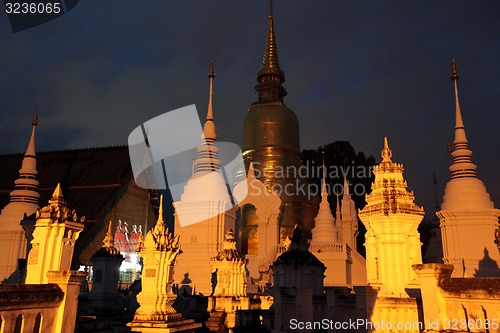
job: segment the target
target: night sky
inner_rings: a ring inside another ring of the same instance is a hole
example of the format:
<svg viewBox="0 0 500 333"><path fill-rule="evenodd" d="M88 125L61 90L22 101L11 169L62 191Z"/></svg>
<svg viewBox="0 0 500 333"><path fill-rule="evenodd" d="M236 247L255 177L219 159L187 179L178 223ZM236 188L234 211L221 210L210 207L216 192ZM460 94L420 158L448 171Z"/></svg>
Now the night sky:
<svg viewBox="0 0 500 333"><path fill-rule="evenodd" d="M434 211L433 172L437 176L440 201L449 175L446 148L448 141L453 141L454 119L454 95L450 78L452 52L458 64L461 107L474 163L478 164L478 175L485 183L496 205L500 207L500 141L498 137L500 114L500 4L498 0L389 1L277 0L274 4L274 18L280 63L286 75L285 87L289 93L284 102L296 112L300 122L302 149L308 149L339 140L350 141L356 150L372 155L379 161L384 136L388 136L394 161L405 164L405 176L418 204L423 205L429 215ZM257 99L254 87L265 47L268 10L268 1L191 0L175 1L84 0L68 13L43 25L13 34L6 13L0 12L0 83L0 154L23 152L27 146L33 109L38 107L37 151L126 144L129 133L146 120L179 107L195 104L204 119L208 95L208 65L211 57L215 58L214 111L219 140L241 144L244 117L249 104Z"/></svg>

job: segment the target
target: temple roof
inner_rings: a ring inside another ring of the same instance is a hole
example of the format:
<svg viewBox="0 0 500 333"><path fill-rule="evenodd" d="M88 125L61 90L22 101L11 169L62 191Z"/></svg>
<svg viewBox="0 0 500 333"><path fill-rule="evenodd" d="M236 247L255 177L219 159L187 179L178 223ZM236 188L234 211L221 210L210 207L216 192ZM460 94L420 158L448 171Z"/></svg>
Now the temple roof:
<svg viewBox="0 0 500 333"><path fill-rule="evenodd" d="M55 188L59 182L69 207L76 210L81 215L86 215L86 222L94 222L102 209L119 189L121 185L128 183L132 178L128 150L127 146L91 148L44 152L37 152L37 159L38 179L40 183L38 190L41 196L39 203L45 204L51 198ZM18 178L20 166L24 157L23 153L18 154L0 155L0 207L6 206L9 202L9 194L14 188L13 181Z"/></svg>

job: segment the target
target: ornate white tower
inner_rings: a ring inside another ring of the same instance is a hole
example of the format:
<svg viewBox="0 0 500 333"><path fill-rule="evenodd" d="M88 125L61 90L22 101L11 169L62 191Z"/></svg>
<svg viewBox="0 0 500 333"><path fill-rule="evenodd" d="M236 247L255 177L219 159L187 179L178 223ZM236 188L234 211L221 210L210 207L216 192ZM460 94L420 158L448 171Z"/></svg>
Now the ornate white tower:
<svg viewBox="0 0 500 333"><path fill-rule="evenodd" d="M212 81L215 76L212 62L209 75L210 80L209 101L206 121L204 125L204 132L201 146L198 149L198 157L195 162L193 176L189 179L179 202L174 202L175 214L175 231L182 237L183 260L176 266L174 282L183 288L187 288L189 293L199 292L207 296L212 293L211 278L212 272L210 262L211 258L217 255L227 229L235 229L235 216L237 207L233 206L225 180L220 171L221 162L218 158L218 149L215 144L217 138L213 116L212 101Z"/></svg>
<svg viewBox="0 0 500 333"><path fill-rule="evenodd" d="M452 80L454 85L456 117L454 148L452 155L453 161L449 168L452 179L447 183L441 209L437 214L440 220L443 247L444 263L454 265L453 277L470 276L500 276L500 255L492 239L500 214L500 210L496 209L483 183L476 175L476 167L471 158L472 152L469 148L460 108L457 82L459 78L456 64L453 58L452 63Z"/></svg>
<svg viewBox="0 0 500 333"><path fill-rule="evenodd" d="M380 287L379 296L390 297L408 297L405 288L418 286L417 276L412 269L412 265L422 263L420 238L417 228L423 217L424 209L415 205L413 192L407 191L407 184L403 176L403 165L392 162L392 152L385 137L382 153L382 162L374 168L375 179L372 185L372 192L366 196L367 205L359 213L359 217L367 229L366 238L366 262L369 285Z"/></svg>
<svg viewBox="0 0 500 333"><path fill-rule="evenodd" d="M0 282L11 275L17 269L18 258L26 259L26 240L25 233L20 223L25 214L28 216L34 213L39 207L38 201L40 196L37 191L39 184L37 177L35 146L35 131L37 124L37 113L35 112L32 124L32 131L28 146L19 173L19 177L15 182L15 188L10 194L10 203L1 211L0 220L0 244L3 254L0 258Z"/></svg>

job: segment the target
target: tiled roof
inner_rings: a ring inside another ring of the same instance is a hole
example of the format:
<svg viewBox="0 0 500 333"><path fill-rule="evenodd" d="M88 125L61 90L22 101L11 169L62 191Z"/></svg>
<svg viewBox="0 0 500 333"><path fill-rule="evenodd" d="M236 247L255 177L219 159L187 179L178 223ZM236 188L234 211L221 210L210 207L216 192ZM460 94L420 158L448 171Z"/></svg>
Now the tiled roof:
<svg viewBox="0 0 500 333"><path fill-rule="evenodd" d="M37 152L37 161L38 179L40 183L39 192L41 196L39 204L42 207L46 205L58 183L61 183L63 194L68 203L68 207L75 210L79 216L85 215L88 222L95 221L101 208L106 204L121 185L129 182L132 176L127 145L111 147L93 148L43 152ZM19 172L24 154L13 154L11 155L0 155L0 209L8 204L10 198L9 194L14 188L14 182L19 176Z"/></svg>

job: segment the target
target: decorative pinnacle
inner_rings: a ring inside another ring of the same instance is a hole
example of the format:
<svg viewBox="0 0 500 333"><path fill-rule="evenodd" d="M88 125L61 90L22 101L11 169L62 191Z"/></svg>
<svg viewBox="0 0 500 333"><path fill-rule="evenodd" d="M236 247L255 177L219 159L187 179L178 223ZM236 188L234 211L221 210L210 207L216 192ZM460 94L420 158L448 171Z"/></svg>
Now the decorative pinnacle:
<svg viewBox="0 0 500 333"><path fill-rule="evenodd" d="M228 241L235 241L234 233L232 229L230 227L227 232L225 236L225 240Z"/></svg>
<svg viewBox="0 0 500 333"><path fill-rule="evenodd" d="M104 239L103 240L103 247L108 248L112 248L114 245L114 241L112 229L112 220L110 220L108 226L108 230Z"/></svg>
<svg viewBox="0 0 500 333"><path fill-rule="evenodd" d="M471 159L472 151L469 150L468 146L468 142L462 116L460 107L458 89L458 73L456 63L454 59L452 59L452 79L454 87L455 99L455 114L456 118L455 123L455 137L453 142L454 146L454 150L451 154L453 161L450 166L451 178L476 177L476 170L477 166L473 164Z"/></svg>
<svg viewBox="0 0 500 333"><path fill-rule="evenodd" d="M336 221L340 223L341 217L341 212L339 199L339 195L336 195ZM345 191L344 192L345 194Z"/></svg>
<svg viewBox="0 0 500 333"><path fill-rule="evenodd" d="M392 156L392 152L390 148L389 147L387 137L384 137L384 147L381 153L382 161L383 162L392 162L391 158Z"/></svg>
<svg viewBox="0 0 500 333"><path fill-rule="evenodd" d="M53 193L52 198L56 198L55 199L59 198L63 198L63 195L60 183L59 182L56 188Z"/></svg>
<svg viewBox="0 0 500 333"><path fill-rule="evenodd" d="M322 181L322 198L324 195L325 199L326 199L328 195L327 192L326 179L326 175L327 171L325 163L325 149L323 145L322 150L322 168L323 172Z"/></svg>
<svg viewBox="0 0 500 333"><path fill-rule="evenodd" d="M274 31L272 0L270 0L270 10L269 19L268 34L265 52L263 62L261 69L258 74L259 79L264 75L271 74L278 75L283 83L284 81L284 74L279 65L278 55L277 48L276 39Z"/></svg>
<svg viewBox="0 0 500 333"><path fill-rule="evenodd" d="M215 141L217 137L215 129L215 125L213 119L214 119L213 114L213 79L215 76L213 58L210 64L209 75L208 75L210 83L209 84L209 99L206 120L203 130L204 132L204 138L210 140Z"/></svg>
<svg viewBox="0 0 500 333"><path fill-rule="evenodd" d="M345 173L344 178L343 194L343 198L345 199L349 199L350 197L349 188L349 184L347 180L347 176ZM391 151L391 155L392 157L392 153Z"/></svg>
<svg viewBox="0 0 500 333"><path fill-rule="evenodd" d="M214 68L214 64L213 57L210 62L209 74L208 77L210 78L214 78L215 76Z"/></svg>
<svg viewBox="0 0 500 333"><path fill-rule="evenodd" d="M38 122L37 109L35 108L33 119L32 124L32 126L36 127L38 124Z"/></svg>
<svg viewBox="0 0 500 333"><path fill-rule="evenodd" d="M458 72L457 70L456 63L454 58L452 58L452 73L451 78L452 82L454 80L458 80L459 78Z"/></svg>
<svg viewBox="0 0 500 333"><path fill-rule="evenodd" d="M163 196L161 193L160 197L160 201L159 212L157 223L156 225L159 226L164 226L163 209Z"/></svg>
<svg viewBox="0 0 500 333"><path fill-rule="evenodd" d="M455 141L459 140L467 142L467 141L465 133L463 121L460 108L458 90L458 86L457 81L459 77L455 60L453 58L452 60L452 74L451 78L454 83L454 87L456 106L456 124L455 129L462 129L463 131L464 132L460 131L460 133L456 133Z"/></svg>

